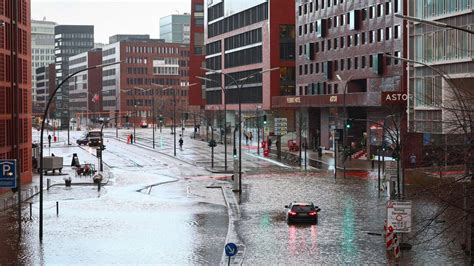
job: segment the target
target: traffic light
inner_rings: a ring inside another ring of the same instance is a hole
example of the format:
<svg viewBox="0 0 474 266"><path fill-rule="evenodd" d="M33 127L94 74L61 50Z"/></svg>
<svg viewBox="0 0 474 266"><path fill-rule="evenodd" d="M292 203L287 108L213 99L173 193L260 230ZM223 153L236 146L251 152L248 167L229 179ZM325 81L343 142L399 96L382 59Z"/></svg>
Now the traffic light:
<svg viewBox="0 0 474 266"><path fill-rule="evenodd" d="M263 122L265 126L267 123L267 115L263 115Z"/></svg>
<svg viewBox="0 0 474 266"><path fill-rule="evenodd" d="M346 129L348 129L352 128L353 124L353 119L347 119L346 122L346 126L345 124Z"/></svg>
<svg viewBox="0 0 474 266"><path fill-rule="evenodd" d="M159 118L160 123L164 122L163 121L163 117L160 113Z"/></svg>

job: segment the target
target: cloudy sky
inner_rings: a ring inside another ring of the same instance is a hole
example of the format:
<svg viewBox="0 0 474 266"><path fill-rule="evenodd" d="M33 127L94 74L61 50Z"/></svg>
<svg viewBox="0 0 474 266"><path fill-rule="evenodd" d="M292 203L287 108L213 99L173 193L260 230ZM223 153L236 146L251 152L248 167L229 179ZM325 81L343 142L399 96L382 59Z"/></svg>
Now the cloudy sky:
<svg viewBox="0 0 474 266"><path fill-rule="evenodd" d="M108 43L108 37L117 34L150 34L152 38L159 38L159 18L172 14L190 12L191 5L189 0L31 0L31 13L32 19L41 20L46 16L46 20L57 22L59 24L68 24L95 25L95 42Z"/></svg>

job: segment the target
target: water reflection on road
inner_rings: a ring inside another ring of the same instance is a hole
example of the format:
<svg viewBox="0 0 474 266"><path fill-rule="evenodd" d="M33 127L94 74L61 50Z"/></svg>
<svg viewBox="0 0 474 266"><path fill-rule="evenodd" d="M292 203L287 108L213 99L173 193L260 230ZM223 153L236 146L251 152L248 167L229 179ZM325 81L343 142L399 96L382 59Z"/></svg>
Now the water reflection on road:
<svg viewBox="0 0 474 266"><path fill-rule="evenodd" d="M100 198L87 187L73 187L76 197L60 201L60 214L56 218L55 200L59 200L57 192L47 193L45 197L44 238L42 247L38 242L38 219L36 214L32 221L25 219L23 223L23 241L19 245L17 239L16 212L12 211L0 217L0 264L16 263L21 264L78 264L94 263L98 264L121 263L129 264L144 263L177 264L205 264L219 262L227 226L227 218L224 206L198 202L183 195L175 200L161 201L156 197L140 193L122 190L116 192L110 191ZM32 206L37 214L38 202ZM28 216L26 208L23 213Z"/></svg>

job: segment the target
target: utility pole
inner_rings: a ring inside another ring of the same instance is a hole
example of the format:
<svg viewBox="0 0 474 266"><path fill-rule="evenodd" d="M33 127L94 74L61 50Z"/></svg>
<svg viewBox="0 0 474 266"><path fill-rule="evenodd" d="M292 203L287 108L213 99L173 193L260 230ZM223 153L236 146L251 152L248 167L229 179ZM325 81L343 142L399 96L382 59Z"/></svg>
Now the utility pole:
<svg viewBox="0 0 474 266"><path fill-rule="evenodd" d="M22 160L20 157L20 142L19 133L23 130L20 128L19 117L20 113L19 106L19 102L22 98L19 93L18 74L18 53L18 1L11 1L11 29L12 37L10 41L11 49L11 76L11 87L12 91L11 95L12 111L12 138L12 153L16 159L17 164L16 168L18 200L18 231L20 236L22 231L21 220L21 166Z"/></svg>

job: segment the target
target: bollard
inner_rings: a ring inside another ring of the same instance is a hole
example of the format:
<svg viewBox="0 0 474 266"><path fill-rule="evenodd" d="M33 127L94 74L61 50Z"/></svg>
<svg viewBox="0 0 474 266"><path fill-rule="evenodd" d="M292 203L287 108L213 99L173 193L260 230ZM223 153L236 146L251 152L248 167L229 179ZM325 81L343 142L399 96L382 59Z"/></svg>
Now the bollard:
<svg viewBox="0 0 474 266"><path fill-rule="evenodd" d="M98 184L98 190L100 193L101 187L101 181L99 181Z"/></svg>
<svg viewBox="0 0 474 266"><path fill-rule="evenodd" d="M29 203L30 207L30 220L32 220L32 202Z"/></svg>
<svg viewBox="0 0 474 266"><path fill-rule="evenodd" d="M59 214L59 203L60 202L56 201L56 209L57 217Z"/></svg>
<svg viewBox="0 0 474 266"><path fill-rule="evenodd" d="M48 191L51 185L51 179L47 179L47 189Z"/></svg>

